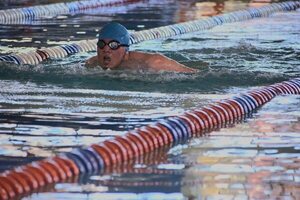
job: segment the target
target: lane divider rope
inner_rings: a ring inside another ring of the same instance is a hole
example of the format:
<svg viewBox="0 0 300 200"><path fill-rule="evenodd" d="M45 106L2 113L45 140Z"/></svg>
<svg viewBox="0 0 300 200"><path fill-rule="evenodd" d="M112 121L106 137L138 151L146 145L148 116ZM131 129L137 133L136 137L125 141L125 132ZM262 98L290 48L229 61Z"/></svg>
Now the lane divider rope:
<svg viewBox="0 0 300 200"><path fill-rule="evenodd" d="M219 15L208 18L170 25L146 30L131 33L130 41L132 45L144 41L162 38L172 37L177 35L210 29L216 26L221 25L225 23L231 23L241 21L249 20L255 18L262 17L266 17L274 13L278 12L291 11L296 9L300 7L300 1L287 1L289 2L275 3L263 6L259 8L250 8L243 10L233 12ZM90 40L84 40L72 43L53 47L43 48L23 53L20 53L2 56L0 57L0 61L14 63L19 65L22 64L36 65L46 60L51 59L63 58L67 56L82 52L95 51L96 47L97 39Z"/></svg>
<svg viewBox="0 0 300 200"><path fill-rule="evenodd" d="M243 117L260 107L278 95L300 94L300 78L296 78L288 81L285 81L261 88L227 99L216 102L203 107L188 111L178 116L172 116L149 125L144 126L128 132L124 135L109 139L97 144L92 144L91 146L73 149L71 152L61 153L53 157L40 160L6 171L0 174L0 199L13 199L38 191L47 185L65 181L80 175L91 175L117 165L123 164L141 156L162 147L180 144L185 142L192 137L197 137L215 129L226 123L234 123L234 121Z"/></svg>
<svg viewBox="0 0 300 200"><path fill-rule="evenodd" d="M21 21L30 20L48 16L55 16L65 14L73 14L88 9L93 9L101 7L108 7L108 6L112 7L119 4L136 1L137 0L80 0L82 1L77 1L60 3L56 3L44 5L35 6L20 8L0 10L0 24L7 24L16 22Z"/></svg>

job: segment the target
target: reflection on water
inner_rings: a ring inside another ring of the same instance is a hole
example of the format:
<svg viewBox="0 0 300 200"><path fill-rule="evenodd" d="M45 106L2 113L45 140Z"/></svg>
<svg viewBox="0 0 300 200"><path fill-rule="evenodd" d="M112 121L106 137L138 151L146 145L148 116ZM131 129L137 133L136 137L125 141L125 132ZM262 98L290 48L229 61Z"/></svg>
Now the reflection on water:
<svg viewBox="0 0 300 200"><path fill-rule="evenodd" d="M278 198L297 199L299 196L299 171L300 161L299 156L300 132L299 125L300 114L299 106L300 98L296 97L290 98L287 103L285 97L277 97L265 106L251 119L245 124L240 124L233 128L221 130L218 132L211 133L210 137L204 140L201 138L195 140L201 140L200 144L193 145L184 152L188 159L193 161L192 166L186 170L183 181L193 183L183 186L181 191L187 196L199 199L200 198L206 199L212 197L219 199L273 199ZM276 110L273 109L275 105Z"/></svg>
<svg viewBox="0 0 300 200"><path fill-rule="evenodd" d="M1 141L0 154L7 156L11 155L18 156L51 156L53 153L64 150L69 150L69 148L102 141L107 138L122 134L129 130L158 120L166 116L177 115L187 109L205 104L217 99L226 98L226 95L220 95L208 94L204 96L192 94L169 94L150 92L110 91L109 90L77 89L64 88L51 85L38 85L28 82L25 84L14 81L0 81L2 86L0 96L1 113L0 118L0 125Z"/></svg>
<svg viewBox="0 0 300 200"><path fill-rule="evenodd" d="M74 147L93 144L124 133L129 130L154 122L166 116L178 115L187 110L202 106L260 86L282 81L300 75L299 60L300 51L299 34L299 11L275 14L271 17L219 26L211 30L189 34L165 40L149 41L132 46L132 50L137 50L162 53L187 65L201 70L201 73L193 75L165 73L153 74L142 72L111 72L85 69L81 64L95 52L74 55L63 60L52 60L37 66L17 66L0 63L0 171L8 169L61 152L69 151ZM247 118L192 139L182 144L159 149L146 155L90 176L84 175L54 185L50 185L24 199L208 199L297 199L300 195L300 158L300 96L282 96L274 99ZM94 38L99 28L108 21L117 20L124 24L131 30L141 30L205 17L269 3L268 1L168 1L149 0L132 4L111 10L91 9L79 14L34 20L27 23L0 25L0 55L43 46L50 46L81 39ZM35 5L37 1L0 1L1 8L21 7L25 5ZM38 1L44 4L49 1Z"/></svg>

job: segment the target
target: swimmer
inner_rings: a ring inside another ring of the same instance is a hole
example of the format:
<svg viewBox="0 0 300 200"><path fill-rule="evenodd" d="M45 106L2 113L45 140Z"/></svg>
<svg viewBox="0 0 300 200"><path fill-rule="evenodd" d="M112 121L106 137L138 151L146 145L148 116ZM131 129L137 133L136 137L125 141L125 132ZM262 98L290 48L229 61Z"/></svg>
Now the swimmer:
<svg viewBox="0 0 300 200"><path fill-rule="evenodd" d="M128 31L123 25L113 22L106 25L100 30L97 45L97 55L90 58L86 61L85 65L88 67L94 67L99 66L104 69L108 69L113 70L117 69L120 70L144 70L156 72L162 71L175 72L181 72L192 73L198 70L187 67L182 64L163 55L156 53L148 53L133 51L129 51L130 40L130 36Z"/></svg>

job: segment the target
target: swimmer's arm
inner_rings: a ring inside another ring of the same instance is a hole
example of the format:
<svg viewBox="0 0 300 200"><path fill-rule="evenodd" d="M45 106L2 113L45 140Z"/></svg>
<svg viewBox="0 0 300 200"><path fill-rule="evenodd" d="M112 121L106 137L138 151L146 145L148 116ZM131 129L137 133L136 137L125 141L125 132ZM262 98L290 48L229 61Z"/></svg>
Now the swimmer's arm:
<svg viewBox="0 0 300 200"><path fill-rule="evenodd" d="M98 64L98 60L97 56L94 56L86 60L85 65L85 67L96 67Z"/></svg>
<svg viewBox="0 0 300 200"><path fill-rule="evenodd" d="M178 62L163 55L159 54L153 54L148 60L147 58L147 63L150 69L152 69L156 71L162 71L177 72L194 73L198 71L198 70L190 68L182 64L178 63Z"/></svg>

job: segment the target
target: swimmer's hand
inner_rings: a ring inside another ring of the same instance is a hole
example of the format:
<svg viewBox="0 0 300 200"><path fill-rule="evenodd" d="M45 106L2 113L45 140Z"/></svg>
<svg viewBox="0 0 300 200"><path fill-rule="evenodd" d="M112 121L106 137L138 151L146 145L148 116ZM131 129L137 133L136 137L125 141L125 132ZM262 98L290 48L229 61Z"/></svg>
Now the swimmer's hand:
<svg viewBox="0 0 300 200"><path fill-rule="evenodd" d="M86 60L85 65L85 67L89 67L87 68L92 67L96 67L98 64L98 60L97 56L94 56Z"/></svg>

